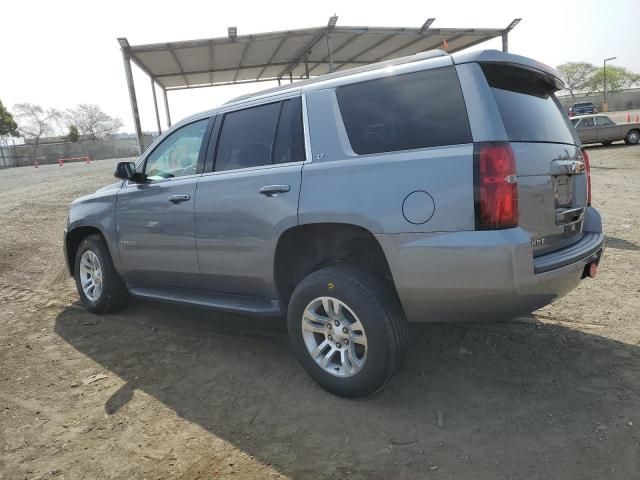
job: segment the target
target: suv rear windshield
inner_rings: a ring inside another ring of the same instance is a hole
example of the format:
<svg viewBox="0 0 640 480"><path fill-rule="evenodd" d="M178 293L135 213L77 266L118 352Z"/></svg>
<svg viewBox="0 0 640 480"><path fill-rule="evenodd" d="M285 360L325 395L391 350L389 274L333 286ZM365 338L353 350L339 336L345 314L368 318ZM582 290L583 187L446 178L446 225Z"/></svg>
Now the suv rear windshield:
<svg viewBox="0 0 640 480"><path fill-rule="evenodd" d="M501 116L509 141L516 142L542 142L576 144L577 142L574 137L560 105L554 94L555 87L546 76L527 69L501 64L482 64L482 68L490 87Z"/></svg>
<svg viewBox="0 0 640 480"><path fill-rule="evenodd" d="M415 149L428 147L470 143L472 139L465 105L460 85L454 67L444 67L430 70L391 76L384 78L344 86L336 88L336 94L342 116L352 149L356 154L367 154Z"/></svg>
<svg viewBox="0 0 640 480"><path fill-rule="evenodd" d="M576 103L572 106L575 107L592 107L593 105L593 103L591 102L588 102L584 103Z"/></svg>

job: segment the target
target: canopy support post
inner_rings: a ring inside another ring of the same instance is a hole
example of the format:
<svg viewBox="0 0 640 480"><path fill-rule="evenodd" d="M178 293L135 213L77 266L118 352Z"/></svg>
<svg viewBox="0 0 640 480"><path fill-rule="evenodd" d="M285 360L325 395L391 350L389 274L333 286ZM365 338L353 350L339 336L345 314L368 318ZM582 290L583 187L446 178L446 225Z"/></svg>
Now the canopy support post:
<svg viewBox="0 0 640 480"><path fill-rule="evenodd" d="M168 128L171 127L171 121L169 104L168 99L167 92L165 88L162 88L163 92L164 101L165 109L167 124Z"/></svg>
<svg viewBox="0 0 640 480"><path fill-rule="evenodd" d="M502 33L502 51L504 52L508 52L508 31L504 31L506 32Z"/></svg>
<svg viewBox="0 0 640 480"><path fill-rule="evenodd" d="M329 60L329 71L330 73L334 71L333 56L331 39L331 35L327 34L326 36L328 52Z"/></svg>
<svg viewBox="0 0 640 480"><path fill-rule="evenodd" d="M130 100L138 145L140 156L144 149L142 132L138 107L133 77L132 73L130 56L124 47L122 51L124 65Z"/></svg>
<svg viewBox="0 0 640 480"><path fill-rule="evenodd" d="M162 132L159 113L157 99L155 86L155 82L153 78L151 78L151 86L154 106L156 119L157 123L158 135L162 135Z"/></svg>

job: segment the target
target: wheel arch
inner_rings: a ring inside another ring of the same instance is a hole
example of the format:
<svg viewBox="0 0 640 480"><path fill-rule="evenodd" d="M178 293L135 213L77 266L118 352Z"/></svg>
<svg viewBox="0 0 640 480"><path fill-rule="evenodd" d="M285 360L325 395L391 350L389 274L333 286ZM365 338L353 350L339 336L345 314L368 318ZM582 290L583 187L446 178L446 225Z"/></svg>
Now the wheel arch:
<svg viewBox="0 0 640 480"><path fill-rule="evenodd" d="M83 239L90 235L97 234L103 238L107 244L107 248L109 248L104 234L98 227L91 225L79 225L67 231L65 235L65 254L69 273L73 277L75 273L75 257L79 246Z"/></svg>
<svg viewBox="0 0 640 480"><path fill-rule="evenodd" d="M387 258L381 245L372 232L366 228L356 224L333 222L325 223L309 223L293 226L280 235L275 251L274 266L274 282L279 295L284 304L287 305L292 292L299 281L312 272L332 263L350 263L361 267L381 277L398 297Z"/></svg>

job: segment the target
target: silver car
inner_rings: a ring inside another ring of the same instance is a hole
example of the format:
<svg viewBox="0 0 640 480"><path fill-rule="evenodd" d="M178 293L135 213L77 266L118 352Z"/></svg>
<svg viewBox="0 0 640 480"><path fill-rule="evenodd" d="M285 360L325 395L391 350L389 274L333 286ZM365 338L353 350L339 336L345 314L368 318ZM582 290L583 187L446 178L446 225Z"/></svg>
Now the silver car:
<svg viewBox="0 0 640 480"><path fill-rule="evenodd" d="M218 108L187 118L160 137L136 163L119 163L115 174L119 181L72 203L65 235L65 253L83 305L94 313L108 313L123 307L129 296L265 317L286 316L292 347L306 371L324 388L340 396L362 396L381 390L399 369L409 342L407 322L433 322L508 318L535 310L570 292L586 277L594 277L605 245L600 216L590 204L589 159L554 94L562 85L556 71L534 60L493 50L452 55L435 51L336 73L238 98Z"/></svg>
<svg viewBox="0 0 640 480"><path fill-rule="evenodd" d="M576 129L582 143L600 143L607 145L619 140L623 140L628 144L638 144L640 141L640 123L615 123L609 116L601 114L595 115L588 115L570 119Z"/></svg>

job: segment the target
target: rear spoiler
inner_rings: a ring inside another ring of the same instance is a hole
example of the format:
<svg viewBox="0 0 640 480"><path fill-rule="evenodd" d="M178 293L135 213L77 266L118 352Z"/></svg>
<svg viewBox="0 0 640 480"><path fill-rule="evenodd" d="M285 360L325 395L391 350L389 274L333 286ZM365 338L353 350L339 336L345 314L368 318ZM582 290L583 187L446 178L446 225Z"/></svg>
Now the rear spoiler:
<svg viewBox="0 0 640 480"><path fill-rule="evenodd" d="M503 52L496 50L484 50L482 51L466 52L458 53L451 55L454 64L462 64L475 62L478 63L497 63L506 65L510 65L532 71L545 76L555 85L556 90L562 90L565 86L563 81L557 70L541 62L522 56Z"/></svg>

